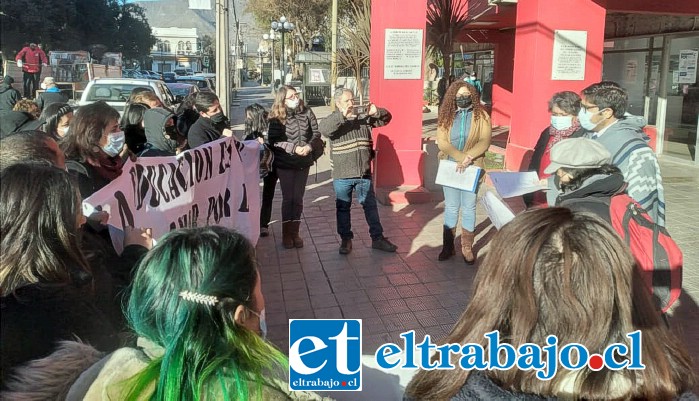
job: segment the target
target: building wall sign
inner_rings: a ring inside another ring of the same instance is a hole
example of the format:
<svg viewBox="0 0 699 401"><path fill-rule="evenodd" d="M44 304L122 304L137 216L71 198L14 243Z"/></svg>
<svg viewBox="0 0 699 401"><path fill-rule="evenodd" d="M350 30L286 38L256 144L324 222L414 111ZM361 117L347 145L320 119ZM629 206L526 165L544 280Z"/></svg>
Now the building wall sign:
<svg viewBox="0 0 699 401"><path fill-rule="evenodd" d="M585 74L586 51L587 35L587 31L563 30L555 30L553 46L552 71L552 80L584 80Z"/></svg>
<svg viewBox="0 0 699 401"><path fill-rule="evenodd" d="M422 75L423 45L423 29L385 29L385 36L384 61L384 79L391 80L402 80L421 79Z"/></svg>
<svg viewBox="0 0 699 401"><path fill-rule="evenodd" d="M697 61L699 52L695 50L681 50L679 56L679 68L676 82L686 84L693 84L696 82L697 70Z"/></svg>

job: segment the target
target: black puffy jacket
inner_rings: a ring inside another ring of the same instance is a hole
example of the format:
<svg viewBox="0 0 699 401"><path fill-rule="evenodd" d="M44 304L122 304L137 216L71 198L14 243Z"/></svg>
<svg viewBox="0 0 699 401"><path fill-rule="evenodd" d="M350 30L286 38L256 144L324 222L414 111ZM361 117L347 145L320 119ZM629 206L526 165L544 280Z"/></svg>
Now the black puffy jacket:
<svg viewBox="0 0 699 401"><path fill-rule="evenodd" d="M321 135L318 126L317 120L313 112L309 109L305 109L298 111L287 109L287 118L284 124L279 119L271 119L268 134L269 142L273 149L275 157L274 162L274 168L291 169L303 169L311 166L314 162L312 155L300 156L295 153L296 148L308 145L314 137L319 138Z"/></svg>

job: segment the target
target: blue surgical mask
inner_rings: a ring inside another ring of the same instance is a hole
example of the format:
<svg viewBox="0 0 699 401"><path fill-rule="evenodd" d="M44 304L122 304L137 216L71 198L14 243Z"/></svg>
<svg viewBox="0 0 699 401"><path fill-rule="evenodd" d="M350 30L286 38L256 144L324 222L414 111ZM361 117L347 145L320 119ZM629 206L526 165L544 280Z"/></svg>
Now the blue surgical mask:
<svg viewBox="0 0 699 401"><path fill-rule="evenodd" d="M263 339L266 339L267 335L266 314L265 309L262 309L262 310L259 314L256 312L249 309L251 313L258 317L259 321L259 326L261 335Z"/></svg>
<svg viewBox="0 0 699 401"><path fill-rule="evenodd" d="M573 116L551 116L551 125L554 129L559 130L566 130L573 126Z"/></svg>
<svg viewBox="0 0 699 401"><path fill-rule="evenodd" d="M108 134L108 142L102 149L105 153L111 157L117 156L121 151L125 143L125 136L124 131L119 131Z"/></svg>
<svg viewBox="0 0 699 401"><path fill-rule="evenodd" d="M583 107L579 110L578 119L581 126L585 129L589 131L593 131L594 129L598 124L591 122L591 118L593 114L594 113L590 113Z"/></svg>

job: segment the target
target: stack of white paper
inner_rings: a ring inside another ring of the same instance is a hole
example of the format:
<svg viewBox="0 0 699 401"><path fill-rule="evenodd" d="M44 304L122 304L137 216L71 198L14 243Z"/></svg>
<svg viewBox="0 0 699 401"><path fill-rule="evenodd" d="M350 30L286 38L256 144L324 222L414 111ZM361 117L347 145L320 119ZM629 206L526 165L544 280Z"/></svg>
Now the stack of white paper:
<svg viewBox="0 0 699 401"><path fill-rule="evenodd" d="M472 165L467 167L463 172L457 172L457 163L449 160L440 160L435 183L439 185L450 187L471 192L475 192L481 172L481 168Z"/></svg>
<svg viewBox="0 0 699 401"><path fill-rule="evenodd" d="M540 180L537 173L532 171L527 172L489 172L489 176L498 194L503 198L508 198L522 195L534 192L540 190L548 189L546 185L541 185Z"/></svg>
<svg viewBox="0 0 699 401"><path fill-rule="evenodd" d="M480 200L481 203L484 207L493 225L499 230L507 223L513 219L514 219L515 215L503 201L497 197L495 193L487 190Z"/></svg>

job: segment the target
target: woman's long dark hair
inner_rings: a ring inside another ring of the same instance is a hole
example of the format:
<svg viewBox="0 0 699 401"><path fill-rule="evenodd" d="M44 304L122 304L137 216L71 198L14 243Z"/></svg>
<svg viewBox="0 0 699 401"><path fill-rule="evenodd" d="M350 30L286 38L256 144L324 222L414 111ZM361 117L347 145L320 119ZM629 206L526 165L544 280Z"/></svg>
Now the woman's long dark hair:
<svg viewBox="0 0 699 401"><path fill-rule="evenodd" d="M560 367L555 377L547 381L537 379L535 370L490 370L483 372L501 387L510 391L552 397L564 394L576 399L632 399L669 400L684 392L691 390L695 382L691 359L682 343L663 323L628 248L609 224L590 213L574 212L565 208L549 208L524 212L503 227L490 242L490 250L476 276L472 299L444 342L461 344L474 343L487 348L486 333L499 329L501 340L517 348L526 342L544 346L547 336L556 334L559 344L580 343L592 353L600 353L612 343L629 343L625 334L640 330L642 334L642 355L645 370L608 370L592 371L587 366L577 371L569 371ZM451 370L420 370L406 388L406 394L414 400L448 400L456 394L467 380L472 371L458 368ZM451 354L451 363L459 366L460 354Z"/></svg>
<svg viewBox="0 0 699 401"><path fill-rule="evenodd" d="M42 131L59 139L60 136L57 131L58 125L62 117L70 113L74 113L72 107L66 103L51 103L45 107L41 114L40 118L44 123L42 129Z"/></svg>
<svg viewBox="0 0 699 401"><path fill-rule="evenodd" d="M463 87L467 87L469 91L472 102L474 120L476 121L485 116L487 117L487 113L481 104L478 90L472 85L462 80L457 80L449 86L445 94L438 113L438 126L447 130L451 129L457 111L456 96L459 90Z"/></svg>
<svg viewBox="0 0 699 401"><path fill-rule="evenodd" d="M247 106L245 110L245 139L248 140L260 137L264 137L268 129L268 114L264 107L257 103Z"/></svg>
<svg viewBox="0 0 699 401"><path fill-rule="evenodd" d="M92 104L82 106L71 121L68 135L61 140L60 145L65 154L66 159L82 162L89 160L98 160L100 153L100 148L99 143L106 128L113 121L118 121L120 117L118 111L103 101L99 101Z"/></svg>
<svg viewBox="0 0 699 401"><path fill-rule="evenodd" d="M0 234L0 287L1 295L5 296L26 285L36 283L69 283L88 276L90 269L80 249L78 238L78 221L80 214L81 200L77 187L67 172L52 166L35 163L31 163L11 165L0 172Z"/></svg>

